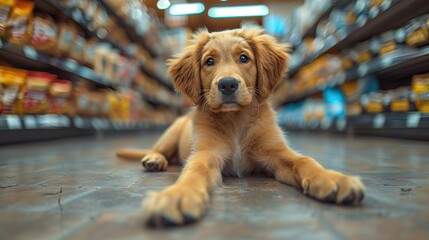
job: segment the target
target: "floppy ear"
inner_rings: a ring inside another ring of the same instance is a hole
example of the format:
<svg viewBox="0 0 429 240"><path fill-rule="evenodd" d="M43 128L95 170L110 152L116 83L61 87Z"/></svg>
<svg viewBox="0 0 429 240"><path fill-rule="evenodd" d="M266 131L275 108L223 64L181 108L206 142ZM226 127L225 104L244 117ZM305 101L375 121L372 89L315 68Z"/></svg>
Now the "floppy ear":
<svg viewBox="0 0 429 240"><path fill-rule="evenodd" d="M287 68L287 62L289 59L289 54L287 53L288 47L286 44L279 44L274 37L263 33L262 29L242 29L240 35L246 39L254 52L257 70L257 84L256 82L258 101L263 101L268 98L275 87L278 84Z"/></svg>
<svg viewBox="0 0 429 240"><path fill-rule="evenodd" d="M198 105L202 99L200 97L202 88L201 84L200 75L200 71L201 51L205 44L208 40L208 34L207 30L202 30L194 35L192 43L186 47L184 52L178 57L167 61L168 71L172 78L173 83L175 87L178 91L183 93L190 97L193 102Z"/></svg>

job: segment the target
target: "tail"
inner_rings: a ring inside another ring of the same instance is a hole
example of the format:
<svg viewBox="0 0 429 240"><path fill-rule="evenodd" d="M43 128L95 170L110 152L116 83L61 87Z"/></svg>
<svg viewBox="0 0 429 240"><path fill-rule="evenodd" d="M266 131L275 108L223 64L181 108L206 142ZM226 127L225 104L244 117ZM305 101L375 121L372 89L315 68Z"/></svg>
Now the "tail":
<svg viewBox="0 0 429 240"><path fill-rule="evenodd" d="M116 156L119 158L127 160L141 160L145 155L149 153L149 151L147 150L126 149L125 149L122 149L116 153Z"/></svg>

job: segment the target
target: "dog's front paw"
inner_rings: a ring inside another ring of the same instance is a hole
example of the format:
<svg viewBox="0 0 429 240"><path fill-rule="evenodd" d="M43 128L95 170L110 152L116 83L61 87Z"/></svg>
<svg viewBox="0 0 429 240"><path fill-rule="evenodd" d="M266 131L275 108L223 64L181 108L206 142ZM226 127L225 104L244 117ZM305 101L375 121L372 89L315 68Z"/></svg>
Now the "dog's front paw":
<svg viewBox="0 0 429 240"><path fill-rule="evenodd" d="M203 213L207 206L209 195L206 190L200 190L190 187L184 187L172 186L160 192L153 192L143 201L142 206L143 219L145 223L152 227L164 227L181 225L193 222L202 217Z"/></svg>
<svg viewBox="0 0 429 240"><path fill-rule="evenodd" d="M143 167L149 171L162 171L166 169L168 165L168 161L166 159L162 154L155 152L150 152L152 153L148 153L141 161Z"/></svg>
<svg viewBox="0 0 429 240"><path fill-rule="evenodd" d="M324 170L319 173L308 178L303 179L302 186L304 193L309 195L317 199L322 201L340 204L356 204L362 201L364 197L364 186L358 177L345 175L334 171L328 170Z"/></svg>

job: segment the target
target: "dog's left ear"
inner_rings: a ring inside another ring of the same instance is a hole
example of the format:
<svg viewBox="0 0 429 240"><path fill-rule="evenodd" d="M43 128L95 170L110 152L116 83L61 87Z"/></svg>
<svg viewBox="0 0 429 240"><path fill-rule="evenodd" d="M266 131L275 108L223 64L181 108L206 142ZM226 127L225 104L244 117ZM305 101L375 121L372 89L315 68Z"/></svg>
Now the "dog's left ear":
<svg viewBox="0 0 429 240"><path fill-rule="evenodd" d="M251 47L255 55L257 71L257 90L258 101L262 102L267 99L277 84L278 84L287 68L287 61L289 60L288 45L284 44L279 44L274 37L263 33L262 29L243 29L240 33L241 36L245 38Z"/></svg>

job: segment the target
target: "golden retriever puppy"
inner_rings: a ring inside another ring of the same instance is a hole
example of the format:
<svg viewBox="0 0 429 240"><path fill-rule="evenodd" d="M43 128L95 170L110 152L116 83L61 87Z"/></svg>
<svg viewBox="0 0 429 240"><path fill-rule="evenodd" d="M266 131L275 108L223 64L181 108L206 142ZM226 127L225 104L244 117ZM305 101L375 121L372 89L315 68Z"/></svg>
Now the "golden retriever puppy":
<svg viewBox="0 0 429 240"><path fill-rule="evenodd" d="M256 172L269 174L281 182L301 189L304 193L318 200L340 204L360 203L364 196L364 187L358 177L350 176L334 171L325 169L310 157L302 155L289 148L281 130L276 123L276 115L267 100L271 92L282 77L286 69L289 56L284 45L278 44L273 37L265 34L259 29L240 29L211 33L203 30L197 33L192 44L187 47L182 55L168 62L169 70L176 88L191 98L196 103L196 108L188 114L178 119L153 146L152 150L144 151L124 149L116 154L121 158L141 159L143 166L150 171L161 171L167 168L168 160L176 156L183 162L184 167L176 183L162 191L150 194L143 202L143 213L145 221L151 226L180 225L200 219L207 207L210 193L221 184L222 175L243 177Z"/></svg>

